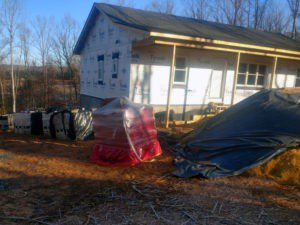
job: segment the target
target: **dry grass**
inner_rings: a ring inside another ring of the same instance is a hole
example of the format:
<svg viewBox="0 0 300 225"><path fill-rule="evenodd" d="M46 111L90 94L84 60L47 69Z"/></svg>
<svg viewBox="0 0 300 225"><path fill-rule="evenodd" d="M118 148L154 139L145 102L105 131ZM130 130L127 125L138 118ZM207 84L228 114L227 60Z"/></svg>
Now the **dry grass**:
<svg viewBox="0 0 300 225"><path fill-rule="evenodd" d="M90 163L88 159L94 142L78 142L74 143L16 136L12 134L0 134L0 224L174 224L300 224L300 218L299 214L300 206L299 201L300 193L298 189L277 184L273 181L248 175L209 180L203 180L198 178L188 179L181 179L172 176L172 156L166 153L154 160L129 168L119 168L101 167Z"/></svg>

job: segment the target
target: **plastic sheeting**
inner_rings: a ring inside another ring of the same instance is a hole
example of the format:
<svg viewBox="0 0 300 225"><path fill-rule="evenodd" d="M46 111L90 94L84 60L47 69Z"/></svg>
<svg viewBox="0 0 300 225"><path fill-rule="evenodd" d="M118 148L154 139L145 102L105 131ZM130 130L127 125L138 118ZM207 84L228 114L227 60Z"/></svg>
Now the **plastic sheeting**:
<svg viewBox="0 0 300 225"><path fill-rule="evenodd" d="M291 147L297 147L300 143L300 90L296 91L282 90L263 90L256 94L233 106L224 112L205 122L198 128L185 136L180 144L176 145L173 150L178 157L175 160L176 169L174 173L178 176L183 177L190 177L198 175L208 178L223 176L237 175L251 168L267 161Z"/></svg>
<svg viewBox="0 0 300 225"><path fill-rule="evenodd" d="M91 137L93 133L92 118L92 112L90 111L80 109L75 113L74 120L74 125L76 133L76 140L85 140Z"/></svg>
<svg viewBox="0 0 300 225"><path fill-rule="evenodd" d="M157 131L156 131L154 115L152 107L140 104L133 103L126 98L116 98L116 99L99 109L93 113L93 123L95 139L96 139L96 144L90 157L91 161L100 165L115 166L131 166L148 159L161 154L161 148L159 143L157 140Z"/></svg>

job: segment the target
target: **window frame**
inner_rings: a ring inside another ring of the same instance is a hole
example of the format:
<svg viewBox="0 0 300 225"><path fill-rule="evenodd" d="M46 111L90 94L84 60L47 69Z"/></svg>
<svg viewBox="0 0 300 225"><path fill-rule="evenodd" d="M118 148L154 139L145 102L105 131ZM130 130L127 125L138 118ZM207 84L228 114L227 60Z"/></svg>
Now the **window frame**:
<svg viewBox="0 0 300 225"><path fill-rule="evenodd" d="M114 52L112 55L112 79L118 79L119 69L119 52Z"/></svg>
<svg viewBox="0 0 300 225"><path fill-rule="evenodd" d="M244 62L239 64L238 72L237 87L248 87L257 88L261 88L265 87L265 78L267 74L267 65L263 64L255 63L248 63ZM256 67L256 72L254 73L250 73L249 71L250 65L255 65ZM255 76L254 84L248 84L249 78L249 76ZM241 75L245 76L245 80L243 84L239 83L238 82L240 75ZM242 65L242 64L246 65L246 71L244 72L240 72L240 65ZM260 72L260 68L261 66L265 67L265 74L261 74ZM258 84L259 77L263 77L263 84Z"/></svg>
<svg viewBox="0 0 300 225"><path fill-rule="evenodd" d="M97 58L98 68L98 85L104 85L104 78L105 72L104 68L105 70L104 65L104 54L100 55L99 54Z"/></svg>
<svg viewBox="0 0 300 225"><path fill-rule="evenodd" d="M186 85L187 83L187 68L186 57L180 56L176 56L174 68L174 73L173 84L178 85ZM180 71L184 72L184 79L183 83L182 81L175 81L176 75L176 71ZM177 68L176 63L178 58L184 59L185 68Z"/></svg>

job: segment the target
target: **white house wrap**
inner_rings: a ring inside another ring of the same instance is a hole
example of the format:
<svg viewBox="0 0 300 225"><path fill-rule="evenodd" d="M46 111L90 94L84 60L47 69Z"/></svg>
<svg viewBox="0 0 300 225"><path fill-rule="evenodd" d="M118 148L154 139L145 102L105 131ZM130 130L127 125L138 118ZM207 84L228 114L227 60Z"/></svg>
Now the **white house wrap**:
<svg viewBox="0 0 300 225"><path fill-rule="evenodd" d="M156 111L174 110L176 114L186 118L191 114L198 113L202 107L210 102L222 103L229 105L236 103L262 89L269 88L300 87L300 43L280 34L266 32L211 22L111 5L102 4L94 4L73 53L80 55L81 59L80 91L82 107L99 107L105 98L125 96L137 103L145 103L153 105Z"/></svg>

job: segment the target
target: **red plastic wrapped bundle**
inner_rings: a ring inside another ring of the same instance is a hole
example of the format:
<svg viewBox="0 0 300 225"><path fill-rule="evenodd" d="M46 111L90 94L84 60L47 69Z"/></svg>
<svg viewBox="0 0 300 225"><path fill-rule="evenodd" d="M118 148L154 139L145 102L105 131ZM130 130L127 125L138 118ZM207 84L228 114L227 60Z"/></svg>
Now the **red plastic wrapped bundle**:
<svg viewBox="0 0 300 225"><path fill-rule="evenodd" d="M162 152L160 145L157 139L157 132L155 126L155 121L153 113L153 108L149 106L134 103L124 97L122 98L117 98L103 107L93 113L93 122L96 144L90 157L90 160L96 164L110 166L130 166L161 154Z"/></svg>

